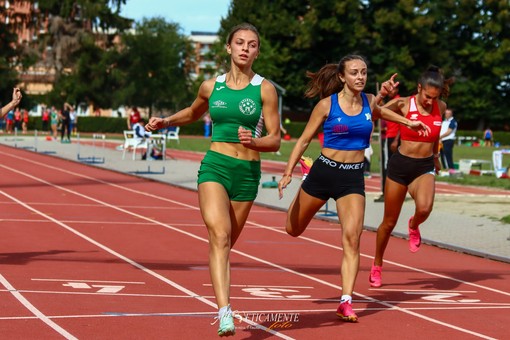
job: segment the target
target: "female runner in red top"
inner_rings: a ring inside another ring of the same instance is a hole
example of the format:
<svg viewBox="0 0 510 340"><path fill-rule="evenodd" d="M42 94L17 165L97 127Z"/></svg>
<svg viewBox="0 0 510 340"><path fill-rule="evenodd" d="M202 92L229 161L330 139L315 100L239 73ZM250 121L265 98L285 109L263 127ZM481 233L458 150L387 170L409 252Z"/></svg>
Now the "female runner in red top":
<svg viewBox="0 0 510 340"><path fill-rule="evenodd" d="M448 105L439 98L446 98L449 93L449 86L454 79L445 80L441 70L437 67L431 65L421 76L418 82L416 95L405 97L395 98L384 106L395 112L403 114L408 119L425 123L430 129L430 133L426 135L409 129L400 129L401 145L398 150L389 161L384 196L384 218L377 231L376 250L374 261L369 278L370 286L379 288L382 284L382 274L383 256L391 234L398 220L407 193L408 191L415 202L415 213L408 219L409 242L409 250L414 253L419 249L421 242L419 227L428 217L432 211L435 192L435 174L440 170L439 155L439 139L442 117Z"/></svg>

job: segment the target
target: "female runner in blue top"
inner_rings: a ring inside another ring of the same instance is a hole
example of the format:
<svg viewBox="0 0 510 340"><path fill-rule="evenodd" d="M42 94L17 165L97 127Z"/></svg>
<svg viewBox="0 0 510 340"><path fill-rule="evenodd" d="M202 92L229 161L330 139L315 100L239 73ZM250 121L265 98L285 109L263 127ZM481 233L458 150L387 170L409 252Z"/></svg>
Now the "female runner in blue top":
<svg viewBox="0 0 510 340"><path fill-rule="evenodd" d="M374 120L381 117L386 120L397 122L424 134L428 133L426 126L420 122L414 122L388 109L380 107L376 104L399 84L394 81L396 74L384 83L378 96L363 93L367 80L367 65L363 57L356 55L347 55L337 64L328 64L315 73L308 74L311 80L306 96L312 98L319 95L321 99L316 105L304 130L297 142L289 158L284 174L278 185L280 198L283 196L283 189L291 182L293 170L322 124L324 135L324 141L320 157L315 161L288 211L286 229L289 234L296 237L302 234L314 216L330 197L336 201L338 217L342 227L343 257L341 269L343 292L337 315L345 321L356 322L358 318L352 309L352 294L359 265L359 248L364 218L365 206L364 173L364 151L369 145Z"/></svg>

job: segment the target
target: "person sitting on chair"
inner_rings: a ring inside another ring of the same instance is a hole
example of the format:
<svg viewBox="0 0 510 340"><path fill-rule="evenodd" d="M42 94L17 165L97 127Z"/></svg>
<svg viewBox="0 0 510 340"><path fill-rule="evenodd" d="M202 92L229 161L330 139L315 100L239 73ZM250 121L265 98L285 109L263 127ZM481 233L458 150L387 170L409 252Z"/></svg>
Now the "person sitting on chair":
<svg viewBox="0 0 510 340"><path fill-rule="evenodd" d="M132 125L132 129L134 132L135 136L139 141L139 143L141 143L146 139L151 137L152 133L148 131L145 130L145 123L143 119L141 119ZM142 156L142 160L146 160L146 152L144 152Z"/></svg>

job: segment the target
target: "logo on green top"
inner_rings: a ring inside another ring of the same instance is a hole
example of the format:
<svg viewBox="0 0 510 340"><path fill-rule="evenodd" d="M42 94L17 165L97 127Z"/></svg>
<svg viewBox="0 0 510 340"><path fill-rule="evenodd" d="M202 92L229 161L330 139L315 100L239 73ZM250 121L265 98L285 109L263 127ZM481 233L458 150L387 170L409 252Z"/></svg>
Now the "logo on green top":
<svg viewBox="0 0 510 340"><path fill-rule="evenodd" d="M239 107L240 111L245 115L251 115L255 113L256 109L256 105L255 101L249 98L245 98L240 102Z"/></svg>

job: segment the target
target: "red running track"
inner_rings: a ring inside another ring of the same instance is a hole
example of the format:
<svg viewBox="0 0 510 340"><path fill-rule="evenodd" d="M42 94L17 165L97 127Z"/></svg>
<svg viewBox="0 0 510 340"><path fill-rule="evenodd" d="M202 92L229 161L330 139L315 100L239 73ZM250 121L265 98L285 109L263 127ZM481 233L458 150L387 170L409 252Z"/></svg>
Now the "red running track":
<svg viewBox="0 0 510 340"><path fill-rule="evenodd" d="M27 151L0 146L0 227L2 232L0 258L0 332L5 338L18 339L94 338L125 339L185 338L202 339L216 338L217 324L211 325L216 310L207 267L207 234L199 213L196 192L164 184ZM384 271L384 286L371 290L367 281L375 239L375 233L363 232L361 266L354 297L355 309L361 320L356 324L344 323L334 315L340 295L341 227L321 220L314 220L301 238L291 238L282 228L286 216L283 212L255 206L244 231L231 255L232 271L232 305L244 319L236 323L237 338L250 339L282 338L287 339L336 338L343 336L359 339L382 339L395 338L430 339L438 337L500 339L507 337L510 318L509 264L457 253L426 245L417 254L409 254L405 240L396 237L388 250Z"/></svg>

